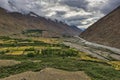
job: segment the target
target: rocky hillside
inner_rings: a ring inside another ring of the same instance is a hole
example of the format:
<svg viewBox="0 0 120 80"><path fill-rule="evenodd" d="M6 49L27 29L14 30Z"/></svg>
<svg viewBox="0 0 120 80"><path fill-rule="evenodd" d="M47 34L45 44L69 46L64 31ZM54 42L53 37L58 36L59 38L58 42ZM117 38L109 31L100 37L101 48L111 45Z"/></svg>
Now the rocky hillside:
<svg viewBox="0 0 120 80"><path fill-rule="evenodd" d="M64 23L63 22L53 21L49 19L44 18L37 15L32 12L28 14L24 15L26 14L22 14L17 12L13 12L11 13L1 8L0 9L0 36L31 36L38 37L38 36L42 37L40 36L45 37L58 37L67 36L71 36L80 35L78 34L82 31L76 27L76 28L71 27Z"/></svg>
<svg viewBox="0 0 120 80"><path fill-rule="evenodd" d="M87 30L82 33L81 33L80 37L81 37L89 41L105 45L113 47L120 48L120 5L119 7L110 13L106 16L99 20L94 24L87 29Z"/></svg>

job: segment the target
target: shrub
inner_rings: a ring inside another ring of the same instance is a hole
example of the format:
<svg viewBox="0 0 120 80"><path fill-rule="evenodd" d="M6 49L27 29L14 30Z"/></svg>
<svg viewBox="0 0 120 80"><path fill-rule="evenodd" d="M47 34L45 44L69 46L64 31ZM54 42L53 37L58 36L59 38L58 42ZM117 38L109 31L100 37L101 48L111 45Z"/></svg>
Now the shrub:
<svg viewBox="0 0 120 80"><path fill-rule="evenodd" d="M35 51L35 49L33 48L27 48L29 49L25 49L25 51Z"/></svg>
<svg viewBox="0 0 120 80"><path fill-rule="evenodd" d="M7 50L4 50L6 51L0 51L1 56L2 55L11 51Z"/></svg>
<svg viewBox="0 0 120 80"><path fill-rule="evenodd" d="M5 54L5 51L0 51L0 53L1 55Z"/></svg>
<svg viewBox="0 0 120 80"><path fill-rule="evenodd" d="M33 53L29 53L28 52L27 57L34 57L36 55Z"/></svg>
<svg viewBox="0 0 120 80"><path fill-rule="evenodd" d="M73 57L78 56L78 51L76 51L72 49L67 49L69 50L63 50L61 54L60 55L60 56L65 57Z"/></svg>

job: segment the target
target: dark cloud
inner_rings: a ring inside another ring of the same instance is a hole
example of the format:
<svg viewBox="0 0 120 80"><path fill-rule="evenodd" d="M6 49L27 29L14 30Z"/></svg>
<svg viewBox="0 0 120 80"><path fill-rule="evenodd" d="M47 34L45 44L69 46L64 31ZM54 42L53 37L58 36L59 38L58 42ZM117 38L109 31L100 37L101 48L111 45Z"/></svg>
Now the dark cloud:
<svg viewBox="0 0 120 80"><path fill-rule="evenodd" d="M58 15L63 15L67 13L64 11L56 11L57 16Z"/></svg>
<svg viewBox="0 0 120 80"><path fill-rule="evenodd" d="M68 23L68 24L75 25L81 28L86 28L90 25L97 21L99 19L107 14L118 6L120 5L120 0L23 0L25 1L21 0L0 0L0 7L2 7L10 11L17 11L23 13L28 13L32 11L33 12L41 16L48 17L52 19L56 19L64 21Z"/></svg>
<svg viewBox="0 0 120 80"><path fill-rule="evenodd" d="M88 6L89 2L85 0L63 0L59 3L67 5L71 7L82 8L83 9L87 9L87 4Z"/></svg>
<svg viewBox="0 0 120 80"><path fill-rule="evenodd" d="M119 6L120 6L120 0L109 0L107 4L103 6L103 9L102 7L101 12L104 12L102 13L107 14Z"/></svg>

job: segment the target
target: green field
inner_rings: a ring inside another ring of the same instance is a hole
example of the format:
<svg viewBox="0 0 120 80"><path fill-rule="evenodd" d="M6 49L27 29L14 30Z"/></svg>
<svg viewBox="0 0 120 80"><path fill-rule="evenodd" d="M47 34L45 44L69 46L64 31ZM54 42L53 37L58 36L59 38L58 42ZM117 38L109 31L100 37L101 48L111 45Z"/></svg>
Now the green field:
<svg viewBox="0 0 120 80"><path fill-rule="evenodd" d="M86 53L78 51L77 50L65 45L60 42L62 41L56 41L56 39L52 39L52 43L48 40L46 40L46 42L43 41L43 38L42 40L38 39L17 39L6 37L0 37L0 60L14 60L19 61L22 63L11 66L4 66L0 67L0 78L3 78L12 75L20 73L27 71L39 71L47 67L60 69L70 71L85 71L86 74L91 77L92 80L120 80L120 70L119 61L105 61L94 58L90 56Z"/></svg>

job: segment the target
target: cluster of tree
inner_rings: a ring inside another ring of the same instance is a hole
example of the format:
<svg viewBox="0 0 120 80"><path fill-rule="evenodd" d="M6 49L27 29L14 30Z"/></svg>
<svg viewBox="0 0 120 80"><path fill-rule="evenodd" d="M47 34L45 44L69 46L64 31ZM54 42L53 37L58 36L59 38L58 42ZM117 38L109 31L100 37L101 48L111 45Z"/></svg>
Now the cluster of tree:
<svg viewBox="0 0 120 80"><path fill-rule="evenodd" d="M26 49L24 50L28 52L27 55L29 57L39 56L37 55L41 56L48 57L56 57L54 56L60 57L64 57L62 58L67 57L74 57L78 56L78 54L79 52L73 49L49 49L51 48L45 49L40 50L42 51L32 48L28 48L30 49Z"/></svg>
<svg viewBox="0 0 120 80"><path fill-rule="evenodd" d="M27 57L33 57L40 54L40 50L38 50L34 48L27 48L29 49L25 49L24 52L27 52Z"/></svg>
<svg viewBox="0 0 120 80"><path fill-rule="evenodd" d="M67 57L71 57L78 56L78 51L71 49L43 49L41 52L42 55L45 56L54 56Z"/></svg>
<svg viewBox="0 0 120 80"><path fill-rule="evenodd" d="M23 31L22 34L27 36L30 37L42 37L43 30L44 31L46 30L35 29L31 29L29 30Z"/></svg>

